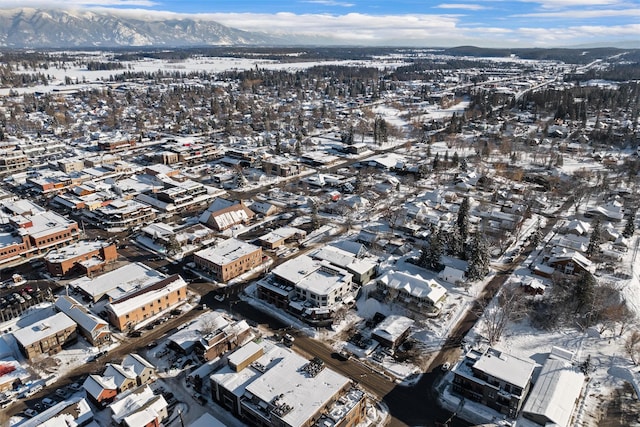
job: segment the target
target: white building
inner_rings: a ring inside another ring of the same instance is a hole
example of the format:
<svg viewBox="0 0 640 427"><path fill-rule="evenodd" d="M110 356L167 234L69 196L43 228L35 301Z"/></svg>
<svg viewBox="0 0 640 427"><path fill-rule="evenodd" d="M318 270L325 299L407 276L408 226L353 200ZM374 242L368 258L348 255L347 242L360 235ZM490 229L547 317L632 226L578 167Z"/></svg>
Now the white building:
<svg viewBox="0 0 640 427"><path fill-rule="evenodd" d="M265 340L259 344L251 342L235 351L229 358L229 363L210 376L212 395L213 399L251 425L294 427L314 425L312 421L331 417L334 423L321 425L338 425L345 420L353 420L351 425L355 425L364 416L364 393L353 386L349 379L325 366L321 361L307 360L286 348Z"/></svg>

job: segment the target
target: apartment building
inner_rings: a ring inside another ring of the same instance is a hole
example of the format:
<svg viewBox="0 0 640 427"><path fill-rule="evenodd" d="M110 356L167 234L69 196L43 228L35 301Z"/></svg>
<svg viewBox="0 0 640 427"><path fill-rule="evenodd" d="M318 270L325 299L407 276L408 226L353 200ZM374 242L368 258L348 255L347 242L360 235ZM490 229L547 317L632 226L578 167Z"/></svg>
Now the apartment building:
<svg viewBox="0 0 640 427"><path fill-rule="evenodd" d="M523 404L531 385L531 379L535 365L533 361L524 360L490 347L483 352L472 350L466 354L464 360L455 367L452 388L454 392L491 408L511 418L516 418Z"/></svg>
<svg viewBox="0 0 640 427"><path fill-rule="evenodd" d="M32 359L40 355L52 355L61 351L63 346L71 343L77 339L76 329L77 325L73 320L63 313L58 313L46 319L14 331L13 335L17 342L20 350L28 359Z"/></svg>

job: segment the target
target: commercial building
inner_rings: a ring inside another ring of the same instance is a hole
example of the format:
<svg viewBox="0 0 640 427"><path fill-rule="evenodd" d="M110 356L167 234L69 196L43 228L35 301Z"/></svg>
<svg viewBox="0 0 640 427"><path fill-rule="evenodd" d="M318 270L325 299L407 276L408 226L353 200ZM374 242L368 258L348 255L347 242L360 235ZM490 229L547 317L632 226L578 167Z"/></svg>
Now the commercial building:
<svg viewBox="0 0 640 427"><path fill-rule="evenodd" d="M76 330L77 326L73 320L63 313L57 313L49 318L18 330L14 331L13 335L17 342L20 350L29 360L43 354L52 355L61 351L63 346L73 343L77 338Z"/></svg>
<svg viewBox="0 0 640 427"><path fill-rule="evenodd" d="M233 238L224 241L215 246L204 249L194 254L194 262L199 268L213 274L216 281L225 282L234 278L258 266L262 263L262 248Z"/></svg>
<svg viewBox="0 0 640 427"><path fill-rule="evenodd" d="M165 275L142 263L132 263L94 278L84 277L80 278L69 283L69 286L80 292L87 301L97 302L106 296L111 300L118 298L130 291L139 287L145 287L162 279Z"/></svg>
<svg viewBox="0 0 640 427"><path fill-rule="evenodd" d="M263 340L260 344L251 342L238 349L228 357L228 363L210 376L212 398L222 406L228 409L250 426L272 427L303 427L320 425L325 426L353 427L364 419L365 411L365 396L363 391L353 385L349 379L325 366L321 359L307 360L285 347Z"/></svg>
<svg viewBox="0 0 640 427"><path fill-rule="evenodd" d="M301 255L280 265L273 270L271 275L257 283L257 293L258 297L278 307L286 309L293 314L310 323L319 324L331 324L335 312L340 308L354 303L357 289L352 283L352 275L348 272L332 265L328 262L315 260L305 255Z"/></svg>
<svg viewBox="0 0 640 427"><path fill-rule="evenodd" d="M167 310L181 302L186 300L187 296L187 284L181 276L177 275L173 275L148 285L137 287L113 299L105 307L109 321L113 326L122 331L135 329L136 325L150 317L154 316Z"/></svg>
<svg viewBox="0 0 640 427"><path fill-rule="evenodd" d="M55 213L47 210L27 200L21 199L16 200L5 199L0 202L0 212L5 219L3 229L0 233L0 264L20 261L32 256L44 253L50 250L62 247L78 239L79 235L78 224Z"/></svg>
<svg viewBox="0 0 640 427"><path fill-rule="evenodd" d="M561 427L567 427L571 425L572 415L579 402L585 382L585 375L572 363L573 353L554 347L546 360L526 402L523 407L522 412L523 417L529 419L542 426L551 425Z"/></svg>
<svg viewBox="0 0 640 427"><path fill-rule="evenodd" d="M64 276L74 269L89 276L104 270L107 265L116 261L118 256L117 250L115 244L102 241L80 241L73 244L49 252L44 258L47 269L49 273L55 276Z"/></svg>

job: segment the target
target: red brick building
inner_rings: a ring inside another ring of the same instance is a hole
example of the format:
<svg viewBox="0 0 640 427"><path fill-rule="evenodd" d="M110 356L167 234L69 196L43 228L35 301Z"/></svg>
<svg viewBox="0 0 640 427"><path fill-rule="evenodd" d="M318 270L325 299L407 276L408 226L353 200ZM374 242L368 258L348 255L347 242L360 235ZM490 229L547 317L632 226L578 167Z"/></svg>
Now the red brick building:
<svg viewBox="0 0 640 427"><path fill-rule="evenodd" d="M74 269L78 270L90 276L96 272L104 271L107 265L116 261L118 256L116 245L101 241L80 241L71 245L49 252L45 258L46 267L50 274L57 276L63 276Z"/></svg>

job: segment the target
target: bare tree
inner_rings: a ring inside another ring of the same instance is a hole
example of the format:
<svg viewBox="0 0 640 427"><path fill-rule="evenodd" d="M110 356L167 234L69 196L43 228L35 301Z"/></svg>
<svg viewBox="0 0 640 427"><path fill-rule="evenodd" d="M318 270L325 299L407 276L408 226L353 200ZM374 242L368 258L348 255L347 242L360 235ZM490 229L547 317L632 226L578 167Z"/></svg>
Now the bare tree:
<svg viewBox="0 0 640 427"><path fill-rule="evenodd" d="M631 333L631 334L626 340L624 345L625 351L635 365L637 365L639 360L638 358L640 355L640 331L636 330Z"/></svg>
<svg viewBox="0 0 640 427"><path fill-rule="evenodd" d="M484 333L491 346L500 340L509 322L521 319L527 313L520 297L522 293L519 289L510 289L506 288L500 292L496 298L496 303L491 305L480 304L482 313Z"/></svg>

